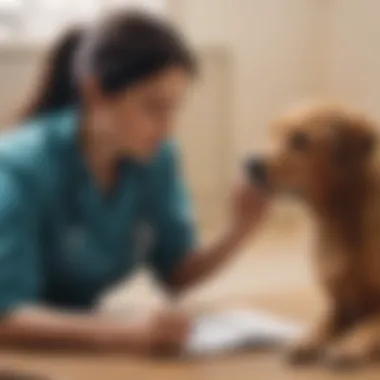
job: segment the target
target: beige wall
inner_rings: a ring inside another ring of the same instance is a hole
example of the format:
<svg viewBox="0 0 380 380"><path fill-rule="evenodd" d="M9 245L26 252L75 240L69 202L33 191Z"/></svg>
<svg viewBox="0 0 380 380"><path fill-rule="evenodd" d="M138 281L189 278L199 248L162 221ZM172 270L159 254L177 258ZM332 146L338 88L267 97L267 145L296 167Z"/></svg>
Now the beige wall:
<svg viewBox="0 0 380 380"><path fill-rule="evenodd" d="M218 171L210 171L203 165L198 165L197 172L199 177L215 177L216 172L227 177L225 181L213 181L215 187L219 183L224 183L214 194L212 203L216 205L222 204L225 193L240 167L241 157L250 152L255 152L265 147L270 120L289 104L303 98L322 93L325 87L321 78L325 76L324 41L321 31L322 22L328 20L325 16L326 4L318 0L168 0L167 3L172 16L194 45L206 50L216 49L222 52L224 57L228 57L228 78L219 86L228 98L225 108L219 110L224 116L224 122L218 127L223 139L208 139L208 160L212 161L218 157L215 153L220 150L226 154ZM274 207L276 220L287 221L300 211L291 204L281 202ZM192 132L194 139L185 141L189 152L198 150L197 136ZM199 113L196 108L194 113L187 115L187 125L197 125L199 118ZM210 132L202 135L211 135L212 127L203 122L202 128Z"/></svg>
<svg viewBox="0 0 380 380"><path fill-rule="evenodd" d="M168 0L173 16L195 45L216 46L224 50L231 60L231 84L225 90L230 96L230 125L227 151L231 152L230 163L233 168L237 169L239 157L247 151L258 151L265 145L270 119L290 103L306 97L318 97L342 101L363 108L380 121L380 0Z"/></svg>
<svg viewBox="0 0 380 380"><path fill-rule="evenodd" d="M203 220L219 208L233 173L239 166L239 157L246 152L259 150L265 144L267 137L267 127L272 117L293 101L310 96L323 96L336 98L362 106L380 120L380 75L380 23L378 19L380 12L380 0L166 0L170 13L197 47L204 71L203 76L196 89L196 95L183 114L179 135L184 152L191 186L194 190ZM36 79L34 75L39 54L32 47L0 47L0 125L11 111L18 108L19 100L28 95L29 83Z"/></svg>
<svg viewBox="0 0 380 380"><path fill-rule="evenodd" d="M326 95L357 105L365 109L378 120L380 120L380 24L379 20L380 10L380 0L333 0L328 3L328 37L326 41L326 66L328 70L326 74Z"/></svg>
<svg viewBox="0 0 380 380"><path fill-rule="evenodd" d="M222 47L230 55L232 63L231 84L230 88L232 105L231 129L233 129L231 145L236 157L247 150L260 148L266 137L268 121L288 104L298 99L309 96L331 98L362 107L380 121L380 0L374 0L166 0L174 17L186 33L196 45Z"/></svg>
<svg viewBox="0 0 380 380"><path fill-rule="evenodd" d="M231 94L232 117L230 121L233 131L231 143L235 158L248 150L254 150L262 146L266 136L268 123L274 115L291 102L320 91L321 82L316 79L321 68L319 62L321 58L320 51L322 47L319 32L320 16L325 6L319 0L174 0L168 2L174 9L172 13L175 18L194 44L204 46L217 46L223 48L232 58L232 79L231 86L228 90Z"/></svg>

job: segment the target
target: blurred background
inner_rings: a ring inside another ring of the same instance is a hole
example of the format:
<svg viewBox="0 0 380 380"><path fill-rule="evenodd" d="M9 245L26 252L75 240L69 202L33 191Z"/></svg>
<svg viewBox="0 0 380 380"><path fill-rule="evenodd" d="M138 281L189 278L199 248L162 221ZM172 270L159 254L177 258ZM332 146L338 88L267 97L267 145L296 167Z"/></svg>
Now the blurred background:
<svg viewBox="0 0 380 380"><path fill-rule="evenodd" d="M334 99L361 107L376 120L380 120L380 21L380 0L0 0L0 126L6 127L28 96L33 84L39 80L38 72L46 50L55 37L71 24L89 22L106 13L121 7L142 8L173 20L192 43L201 64L201 75L178 122L178 139L184 155L184 166L197 210L200 230L205 240L212 239L217 232L224 214L227 197L246 153L261 150L267 143L270 121L292 103L309 98ZM220 273L184 297L182 301L192 307L208 307L212 305L242 303L299 319L312 317L320 306L318 292L308 260L312 246L312 230L306 212L296 203L280 200L275 203L262 229ZM127 308L155 307L164 300L148 275L142 272L104 296L104 311L113 313ZM230 379L240 374L263 375L271 379L291 379L271 362L242 360L187 368L186 378L206 378ZM24 362L31 368L53 368L79 379L114 376L125 372L125 362L101 361L97 367L91 360L36 361L28 357ZM173 368L165 364L157 364L153 378L177 379L184 374L183 367ZM148 367L137 365L140 372Z"/></svg>
<svg viewBox="0 0 380 380"><path fill-rule="evenodd" d="M73 23L89 22L97 17L120 7L142 8L173 20L192 43L201 62L202 74L179 121L178 138L184 154L185 169L197 209L200 228L206 239L211 238L223 216L226 197L245 153L260 150L266 144L269 122L291 103L307 98L332 98L362 107L374 117L380 120L380 77L378 73L380 65L380 24L378 20L380 1L374 0L78 0L0 0L0 125L5 126L26 98L33 83L39 80L38 70L45 51L57 35ZM312 282L304 260L310 245L305 213L295 204L280 200L275 205L263 231L252 244L248 246L236 262L193 296L203 300L228 295L232 298L244 295L296 292ZM152 288L143 280L136 280L136 287L128 287L128 294L137 301L154 299ZM115 292L112 305L129 304L125 291Z"/></svg>
<svg viewBox="0 0 380 380"><path fill-rule="evenodd" d="M374 117L380 117L380 110L377 106L380 90L377 72L380 62L378 47L380 28L377 18L380 8L380 2L376 0L80 0L76 1L58 0L0 0L0 124L5 125L26 97L33 81L38 81L39 62L51 40L70 24L89 21L118 7L140 7L173 19L193 43L202 65L202 75L179 124L179 139L183 147L186 168L197 205L200 222L206 228L219 221L225 197L240 158L248 151L261 149L266 141L269 124L272 118L293 102L310 97L332 98L349 102L366 108ZM277 219L288 223L288 217L293 218L294 207L280 204Z"/></svg>

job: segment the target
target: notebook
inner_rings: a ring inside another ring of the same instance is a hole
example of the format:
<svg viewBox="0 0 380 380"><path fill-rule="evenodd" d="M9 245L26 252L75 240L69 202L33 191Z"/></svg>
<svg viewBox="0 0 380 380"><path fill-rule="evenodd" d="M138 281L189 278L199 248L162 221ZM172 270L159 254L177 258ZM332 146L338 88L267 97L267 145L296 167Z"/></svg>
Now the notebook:
<svg viewBox="0 0 380 380"><path fill-rule="evenodd" d="M241 309L237 310L221 311L201 315L196 318L186 345L185 352L187 355L194 356L218 355L240 350L248 350L277 347L290 343L301 335L304 329L301 325L267 313L248 309Z"/></svg>

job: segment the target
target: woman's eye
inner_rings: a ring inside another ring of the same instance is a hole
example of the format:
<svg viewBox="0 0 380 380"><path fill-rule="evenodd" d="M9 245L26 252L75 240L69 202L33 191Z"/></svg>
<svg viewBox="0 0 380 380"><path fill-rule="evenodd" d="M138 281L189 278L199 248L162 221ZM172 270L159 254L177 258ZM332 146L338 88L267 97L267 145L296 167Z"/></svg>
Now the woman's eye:
<svg viewBox="0 0 380 380"><path fill-rule="evenodd" d="M301 132L295 132L291 137L289 143L290 147L294 150L301 151L303 151L307 149L309 145L309 141L308 137L305 133Z"/></svg>

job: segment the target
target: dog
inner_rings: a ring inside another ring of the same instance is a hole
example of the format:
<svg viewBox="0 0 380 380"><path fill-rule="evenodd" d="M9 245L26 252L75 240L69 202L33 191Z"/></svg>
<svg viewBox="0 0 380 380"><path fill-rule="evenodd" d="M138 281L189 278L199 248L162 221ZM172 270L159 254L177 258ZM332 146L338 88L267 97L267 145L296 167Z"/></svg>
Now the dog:
<svg viewBox="0 0 380 380"><path fill-rule="evenodd" d="M307 335L291 348L288 354L292 361L305 363L322 359L332 365L357 365L371 360L380 354L380 171L377 151L379 138L377 134L375 123L362 114L345 107L315 104L293 108L274 123L274 149L266 155L249 158L247 165L248 175L255 184L274 194L283 193L295 195L303 200L310 211L316 226L316 238L314 255L318 277L327 299L327 308L317 320L316 324Z"/></svg>

